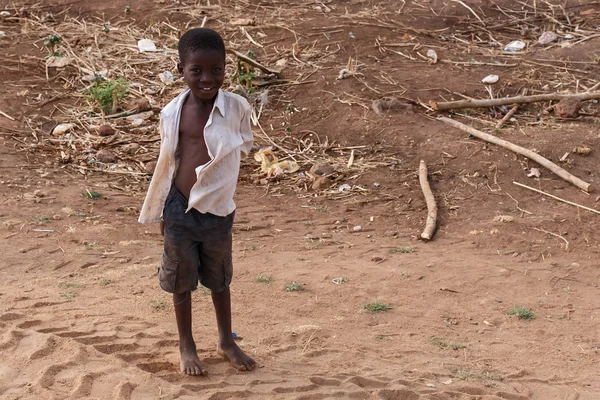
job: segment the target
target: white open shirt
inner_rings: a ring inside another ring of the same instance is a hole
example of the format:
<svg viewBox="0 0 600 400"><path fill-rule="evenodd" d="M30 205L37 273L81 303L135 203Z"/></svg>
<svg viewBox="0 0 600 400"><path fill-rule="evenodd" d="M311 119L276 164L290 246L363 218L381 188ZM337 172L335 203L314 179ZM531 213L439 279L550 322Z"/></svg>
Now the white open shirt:
<svg viewBox="0 0 600 400"><path fill-rule="evenodd" d="M250 123L251 106L242 96L219 90L211 113L204 129L204 137L210 158L209 162L196 168L197 180L191 190L186 213L193 208L202 213L209 213L220 216L226 216L233 212L236 208L233 198L239 173L239 168L242 155L246 156L252 147L253 139ZM139 217L139 223L159 222L161 218L165 202L174 180L178 163L176 156L179 138L179 124L182 106L191 90L187 89L165 106L161 112L159 129L161 137L160 155Z"/></svg>

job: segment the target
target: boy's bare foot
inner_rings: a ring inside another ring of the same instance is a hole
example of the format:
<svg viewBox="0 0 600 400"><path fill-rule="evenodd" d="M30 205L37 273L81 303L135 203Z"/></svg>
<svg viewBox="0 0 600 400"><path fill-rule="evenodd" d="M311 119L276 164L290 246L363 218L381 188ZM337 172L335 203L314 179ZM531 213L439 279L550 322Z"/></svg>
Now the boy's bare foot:
<svg viewBox="0 0 600 400"><path fill-rule="evenodd" d="M250 357L244 353L241 349L236 343L232 341L231 343L223 344L219 344L217 350L218 354L224 357L229 360L233 367L241 371L250 371L256 367L256 362Z"/></svg>
<svg viewBox="0 0 600 400"><path fill-rule="evenodd" d="M206 366L200 361L196 351L195 347L180 347L180 368L182 372L188 375L195 376L206 376L208 373Z"/></svg>

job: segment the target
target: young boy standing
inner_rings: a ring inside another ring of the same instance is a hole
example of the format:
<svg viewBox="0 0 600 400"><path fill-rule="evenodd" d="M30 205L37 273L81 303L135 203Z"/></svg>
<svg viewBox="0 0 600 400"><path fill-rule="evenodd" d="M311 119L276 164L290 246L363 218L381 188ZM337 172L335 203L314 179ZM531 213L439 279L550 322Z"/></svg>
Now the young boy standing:
<svg viewBox="0 0 600 400"><path fill-rule="evenodd" d="M160 130L161 140L160 154L139 219L141 223L160 221L161 232L164 237L164 250L158 276L162 289L173 294L174 306L180 342L181 371L189 375L206 375L207 369L198 357L192 331L191 292L197 289L198 281L211 290L217 320L219 335L218 353L228 359L234 367L240 370L253 370L256 362L243 352L233 340L231 325L231 304L229 287L232 276L232 227L235 211L234 194L238 176L241 157L247 155L253 143L250 121L251 107L243 97L220 90L224 80L225 62L225 45L218 33L210 29L196 28L185 33L180 39L178 71L183 76L188 88L168 104L161 112Z"/></svg>

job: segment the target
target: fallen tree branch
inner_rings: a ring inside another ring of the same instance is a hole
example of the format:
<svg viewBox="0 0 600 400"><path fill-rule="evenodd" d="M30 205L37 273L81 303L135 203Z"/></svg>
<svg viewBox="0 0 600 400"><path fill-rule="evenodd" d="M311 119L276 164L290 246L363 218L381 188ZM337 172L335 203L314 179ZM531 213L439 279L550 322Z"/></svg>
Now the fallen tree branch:
<svg viewBox="0 0 600 400"><path fill-rule="evenodd" d="M513 180L513 184L532 191L539 193L559 201L591 212L598 214L600 214L600 211L569 201L556 196L550 194L540 190L520 183Z"/></svg>
<svg viewBox="0 0 600 400"><path fill-rule="evenodd" d="M507 114L500 120L496 126L496 129L501 129L504 124L515 114L518 109L520 105L521 104L515 104ZM527 89L523 89L523 95L524 97L527 93Z"/></svg>
<svg viewBox="0 0 600 400"><path fill-rule="evenodd" d="M421 235L422 240L430 241L436 229L437 221L437 206L428 181L428 170L425 162L421 159L419 169L419 180L426 202L428 210L427 218L425 228Z"/></svg>
<svg viewBox="0 0 600 400"><path fill-rule="evenodd" d="M524 156L538 163L565 180L571 183L577 187L587 192L591 192L591 185L568 172L540 155L529 150L489 134L483 132L449 118L441 117L438 120L450 125L488 142L492 143Z"/></svg>
<svg viewBox="0 0 600 400"><path fill-rule="evenodd" d="M549 101L553 100L558 101L564 99L577 99L582 101L596 99L600 99L600 92L586 92L588 93L570 94L562 94L556 93L527 96L521 96L502 98L479 100L463 100L448 102L437 102L431 99L430 104L433 109L437 111L441 111L454 109L491 107L505 105L530 103L535 102Z"/></svg>
<svg viewBox="0 0 600 400"><path fill-rule="evenodd" d="M281 72L279 71L272 70L266 67L259 63L255 60L243 54L232 49L228 49L227 51L232 54L234 55L242 61L254 67L259 69L265 73L270 74L276 75L277 77L281 77Z"/></svg>

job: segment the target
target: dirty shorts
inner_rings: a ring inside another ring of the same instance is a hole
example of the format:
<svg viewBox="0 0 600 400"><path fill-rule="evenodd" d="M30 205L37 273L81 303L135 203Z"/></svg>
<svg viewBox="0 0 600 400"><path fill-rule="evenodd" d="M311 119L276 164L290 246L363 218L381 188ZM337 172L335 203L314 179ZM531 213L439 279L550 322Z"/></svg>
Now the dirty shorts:
<svg viewBox="0 0 600 400"><path fill-rule="evenodd" d="M198 281L204 286L215 292L220 292L229 287L232 277L233 268L232 261L232 228L235 212L223 217L208 213L203 214L194 208L186 213L188 201L173 185L167 198L163 212L164 226L164 249L161 266L158 273L161 288L169 293L181 294L197 289Z"/></svg>

